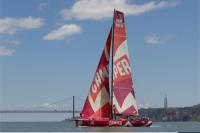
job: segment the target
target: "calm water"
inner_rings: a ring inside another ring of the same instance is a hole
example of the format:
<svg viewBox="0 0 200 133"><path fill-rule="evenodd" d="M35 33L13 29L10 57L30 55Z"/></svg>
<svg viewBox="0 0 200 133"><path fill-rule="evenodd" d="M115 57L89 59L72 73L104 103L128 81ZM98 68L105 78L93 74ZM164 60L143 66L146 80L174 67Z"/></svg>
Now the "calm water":
<svg viewBox="0 0 200 133"><path fill-rule="evenodd" d="M45 131L45 132L52 131L62 132L69 131L90 131L92 132L97 131L101 132L105 131L109 132L115 132L119 131L124 132L129 131L131 132L136 131L140 131L144 132L147 131L151 132L160 131L175 131L196 132L200 132L200 122L154 122L152 126L150 127L142 127L138 128L134 127L112 127L96 128L98 127L93 128L89 127L79 128L75 127L75 125L73 121L67 121L61 122L64 118L68 118L72 116L72 114L60 113L4 113L0 114L0 132L5 131L17 131L22 132L27 131L36 132L36 131L40 132Z"/></svg>
<svg viewBox="0 0 200 133"><path fill-rule="evenodd" d="M103 132L105 131L110 132L108 131L115 132L120 131L129 132L127 131L132 132L136 131L138 132L142 131L143 132L147 131L151 132L162 131L176 131L195 132L200 132L200 123L198 122L154 122L152 126L150 127L142 127L138 128L134 127L107 127L101 128L93 127L87 127L78 128L74 126L74 122L70 121L67 121L63 122L0 122L0 131L15 131L24 132L29 131L33 132L40 131L40 132L44 131L46 132L51 131L55 132L55 131L59 132L74 131L88 131L95 132L93 131Z"/></svg>

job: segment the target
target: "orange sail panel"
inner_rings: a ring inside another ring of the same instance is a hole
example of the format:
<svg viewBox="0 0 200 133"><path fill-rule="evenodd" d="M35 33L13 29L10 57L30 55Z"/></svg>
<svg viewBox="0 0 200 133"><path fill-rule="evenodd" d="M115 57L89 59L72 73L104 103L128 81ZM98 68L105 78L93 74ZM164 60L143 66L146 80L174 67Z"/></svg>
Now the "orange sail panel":
<svg viewBox="0 0 200 133"><path fill-rule="evenodd" d="M130 60L129 58L127 45L126 36L125 22L124 15L123 13L115 10L114 14L113 25L114 26L113 39L113 109L115 113L115 114L132 115L137 115L138 111L136 103L134 90L131 73Z"/></svg>
<svg viewBox="0 0 200 133"><path fill-rule="evenodd" d="M109 61L111 40L112 30L110 30L106 43L105 47L101 56L100 61L96 70L93 81L91 85L90 90L85 103L83 109L81 113L81 117L84 118L92 118L96 119L105 118L109 118L111 114L110 98L109 85Z"/></svg>

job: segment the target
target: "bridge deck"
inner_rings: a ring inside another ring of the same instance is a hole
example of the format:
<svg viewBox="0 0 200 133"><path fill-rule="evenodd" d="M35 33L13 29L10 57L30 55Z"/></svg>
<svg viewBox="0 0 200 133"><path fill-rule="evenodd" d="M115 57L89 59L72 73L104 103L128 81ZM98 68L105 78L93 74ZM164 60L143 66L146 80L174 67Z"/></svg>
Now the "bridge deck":
<svg viewBox="0 0 200 133"><path fill-rule="evenodd" d="M73 111L69 110L0 110L0 113L73 113ZM75 111L75 113L80 113L80 111Z"/></svg>

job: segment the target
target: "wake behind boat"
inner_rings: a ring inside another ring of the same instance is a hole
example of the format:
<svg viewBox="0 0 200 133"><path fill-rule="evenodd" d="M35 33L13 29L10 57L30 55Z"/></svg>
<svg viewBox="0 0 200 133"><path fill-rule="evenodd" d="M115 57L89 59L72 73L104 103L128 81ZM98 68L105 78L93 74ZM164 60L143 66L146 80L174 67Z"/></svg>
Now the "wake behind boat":
<svg viewBox="0 0 200 133"><path fill-rule="evenodd" d="M94 127L115 126L135 126L133 127L150 126L153 122L147 118L143 117L139 117L135 96L131 72L130 62L130 58L129 58L127 45L126 38L126 34L124 14L120 11L114 10L113 24L108 35L105 46L95 73L94 78L92 83L87 97L81 113L79 118L75 120L77 126L90 126Z"/></svg>

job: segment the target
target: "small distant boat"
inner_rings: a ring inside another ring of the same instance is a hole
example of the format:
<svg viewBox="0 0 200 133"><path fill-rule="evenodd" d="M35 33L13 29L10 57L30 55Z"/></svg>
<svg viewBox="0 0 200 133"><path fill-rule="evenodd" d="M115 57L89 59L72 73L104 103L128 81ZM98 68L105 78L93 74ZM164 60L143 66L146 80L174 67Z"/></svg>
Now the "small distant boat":
<svg viewBox="0 0 200 133"><path fill-rule="evenodd" d="M87 97L81 113L80 114L80 118L75 119L76 126L89 126L93 127L116 126L130 126L139 127L144 126L149 127L153 122L147 118L143 117L139 117L135 96L134 90L131 73L130 60L128 53L125 24L124 14L120 11L114 10L113 24L110 29L103 52L101 56L100 61L97 67L96 72Z"/></svg>

